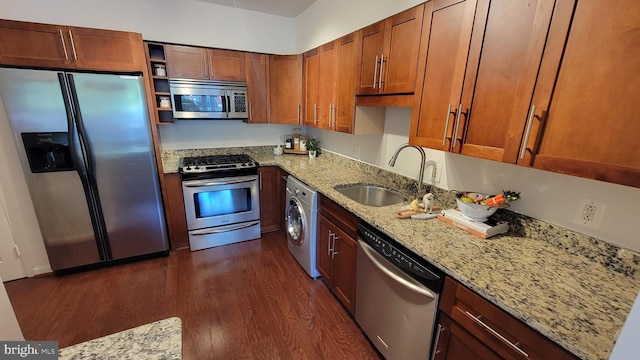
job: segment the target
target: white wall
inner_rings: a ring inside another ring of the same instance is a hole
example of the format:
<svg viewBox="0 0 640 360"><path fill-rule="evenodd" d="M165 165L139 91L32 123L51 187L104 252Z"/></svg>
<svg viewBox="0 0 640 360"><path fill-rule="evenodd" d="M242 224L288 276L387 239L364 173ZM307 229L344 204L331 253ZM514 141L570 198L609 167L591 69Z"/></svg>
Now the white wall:
<svg viewBox="0 0 640 360"><path fill-rule="evenodd" d="M424 2L424 0L351 0L347 1L341 0L318 0L296 18L296 29L297 33L296 48L300 53L340 37L392 15Z"/></svg>
<svg viewBox="0 0 640 360"><path fill-rule="evenodd" d="M260 52L287 54L295 52L295 19L227 7L194 0L92 0L0 0L0 17L6 19L130 31L142 33L143 39L157 41Z"/></svg>

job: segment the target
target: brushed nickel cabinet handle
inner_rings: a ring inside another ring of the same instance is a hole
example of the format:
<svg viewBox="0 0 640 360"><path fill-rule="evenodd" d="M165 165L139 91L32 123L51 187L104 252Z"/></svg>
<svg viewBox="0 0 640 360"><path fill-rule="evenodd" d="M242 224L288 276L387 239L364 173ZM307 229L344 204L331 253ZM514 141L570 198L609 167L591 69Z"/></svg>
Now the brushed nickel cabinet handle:
<svg viewBox="0 0 640 360"><path fill-rule="evenodd" d="M317 120L317 111L318 107L317 104L314 104L314 110L313 121L314 125L317 125L318 121Z"/></svg>
<svg viewBox="0 0 640 360"><path fill-rule="evenodd" d="M383 84L383 74L384 58L384 54L381 54L380 61L380 71L378 85L379 89L382 90Z"/></svg>
<svg viewBox="0 0 640 360"><path fill-rule="evenodd" d="M335 109L336 109L335 104L330 104L331 123L332 124L331 126L334 131L336 126L336 122Z"/></svg>
<svg viewBox="0 0 640 360"><path fill-rule="evenodd" d="M524 138L519 157L520 159L524 159L526 152L527 146L529 139L532 127L532 123L535 115L536 105L532 105L530 111L530 113L528 119Z"/></svg>
<svg viewBox="0 0 640 360"><path fill-rule="evenodd" d="M373 89L376 89L377 80L378 64L378 55L376 55L375 62L373 78Z"/></svg>
<svg viewBox="0 0 640 360"><path fill-rule="evenodd" d="M333 259L336 257L334 256L340 253L336 251L336 240L339 240L339 237L334 234L333 238L332 255L332 259Z"/></svg>
<svg viewBox="0 0 640 360"><path fill-rule="evenodd" d="M453 104L449 103L448 107L446 120L444 132L443 137L442 146L444 146L446 144L447 132L450 119L452 105Z"/></svg>
<svg viewBox="0 0 640 360"><path fill-rule="evenodd" d="M59 29L60 40L61 40L63 48L65 59L67 62L69 59L66 47L65 41L64 41L62 29Z"/></svg>
<svg viewBox="0 0 640 360"><path fill-rule="evenodd" d="M461 103L459 106L457 113L455 125L455 130L453 138L453 144L452 148L455 148L457 144L457 140L459 128L461 114L462 112L462 108L463 104Z"/></svg>
<svg viewBox="0 0 640 360"><path fill-rule="evenodd" d="M254 120L252 118L252 104L250 101L248 105L249 115L249 121L250 121Z"/></svg>
<svg viewBox="0 0 640 360"><path fill-rule="evenodd" d="M514 344L507 339L495 330L489 326L481 320L481 315L477 317L473 315L467 311L464 313L473 321L485 329L490 333L499 339L503 343L519 353L524 357L529 359L529 355L521 349L515 344Z"/></svg>
<svg viewBox="0 0 640 360"><path fill-rule="evenodd" d="M72 50L75 61L76 60L78 59L74 42L72 32L73 31L69 30L68 31L71 43Z"/></svg>
<svg viewBox="0 0 640 360"><path fill-rule="evenodd" d="M333 246L333 239L335 236L335 235L330 229L328 235L329 239L328 244L328 255L331 255L333 259L332 252L334 251Z"/></svg>
<svg viewBox="0 0 640 360"><path fill-rule="evenodd" d="M440 324L438 324L438 330L435 339L433 347L433 352L432 352L430 360L435 360L436 356L441 352L438 348L439 343L441 334L443 332L447 329Z"/></svg>

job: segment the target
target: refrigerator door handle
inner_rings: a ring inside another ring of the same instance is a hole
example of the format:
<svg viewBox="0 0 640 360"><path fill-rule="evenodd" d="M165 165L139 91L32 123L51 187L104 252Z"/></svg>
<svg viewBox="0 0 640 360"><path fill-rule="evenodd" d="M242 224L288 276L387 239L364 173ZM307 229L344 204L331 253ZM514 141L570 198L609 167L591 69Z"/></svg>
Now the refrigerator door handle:
<svg viewBox="0 0 640 360"><path fill-rule="evenodd" d="M75 126L74 116L70 99L68 87L63 73L57 73L58 78L63 96L63 100L67 119L67 130L69 138L69 145L72 163L78 173L85 188L86 189L88 185L88 179L83 160L77 155L83 153L78 149L76 140L79 141L77 138L77 132Z"/></svg>
<svg viewBox="0 0 640 360"><path fill-rule="evenodd" d="M95 216L96 221L95 228L97 231L96 235L101 239L99 247L101 255L105 256L107 260L112 259L112 255L100 199L98 192L98 187L96 173L95 160L92 149L91 144L86 132L83 121L74 79L72 74L67 74L68 90L72 103L73 109L73 119L81 147L82 152L86 166L86 173L89 189L88 193L91 200L90 210Z"/></svg>

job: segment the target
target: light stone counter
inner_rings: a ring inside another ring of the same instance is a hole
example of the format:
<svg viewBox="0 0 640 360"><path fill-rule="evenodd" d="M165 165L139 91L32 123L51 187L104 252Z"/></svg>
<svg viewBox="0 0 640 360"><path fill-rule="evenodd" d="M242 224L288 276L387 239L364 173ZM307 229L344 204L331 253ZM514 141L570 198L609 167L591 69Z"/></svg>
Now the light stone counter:
<svg viewBox="0 0 640 360"><path fill-rule="evenodd" d="M392 215L399 206L375 207L360 205L335 190L335 186L359 183L383 185L408 194L415 190L415 182L395 174L327 152L315 159L297 155L276 156L267 152L271 149L248 148L244 150L263 166L272 165L278 166L319 191L439 268L447 274L581 358L590 360L607 359L640 288L640 255L584 235L578 234L513 212L500 210L496 215L508 220L510 224L509 233L484 240L437 220L397 220ZM429 190L436 195L436 202L445 208L453 207L454 203L450 194L433 187ZM186 151L166 153L165 171L170 173L172 160L191 152Z"/></svg>
<svg viewBox="0 0 640 360"><path fill-rule="evenodd" d="M181 321L177 316L151 323L85 342L60 349L59 360L83 360L87 359L106 360L136 360L140 359L151 360L177 360L182 359L182 328Z"/></svg>

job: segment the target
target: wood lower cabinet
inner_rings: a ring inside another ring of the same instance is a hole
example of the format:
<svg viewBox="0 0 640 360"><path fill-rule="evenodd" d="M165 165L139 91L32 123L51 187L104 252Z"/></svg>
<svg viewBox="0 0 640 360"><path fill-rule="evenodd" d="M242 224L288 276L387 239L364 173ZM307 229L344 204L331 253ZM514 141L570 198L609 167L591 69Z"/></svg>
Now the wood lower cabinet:
<svg viewBox="0 0 640 360"><path fill-rule="evenodd" d="M248 109L248 123L254 124L261 123L268 123L269 107L269 56L265 54L249 53L245 53L245 60L247 87Z"/></svg>
<svg viewBox="0 0 640 360"><path fill-rule="evenodd" d="M353 314L355 310L357 243L357 217L324 196L320 195L320 209L318 217L317 248L317 268L326 283L347 309Z"/></svg>
<svg viewBox="0 0 640 360"><path fill-rule="evenodd" d="M279 174L278 185L279 189L278 202L278 207L277 214L281 228L286 230L286 223L285 210L287 206L286 198L287 194L286 188L288 176L289 176L288 172L282 169L279 169Z"/></svg>
<svg viewBox="0 0 640 360"><path fill-rule="evenodd" d="M270 122L278 124L293 124L297 125L302 123L302 107L303 101L302 80L303 76L302 67L303 62L302 55L271 55L269 59L270 89Z"/></svg>
<svg viewBox="0 0 640 360"><path fill-rule="evenodd" d="M163 200L170 242L172 249L187 247L189 246L188 231L182 186L181 174L177 173L166 173L162 175L164 180L163 187Z"/></svg>
<svg viewBox="0 0 640 360"><path fill-rule="evenodd" d="M55 25L4 20L0 20L0 64L7 65L71 69L121 71L143 71L146 67L145 54L141 35L137 33Z"/></svg>
<svg viewBox="0 0 640 360"><path fill-rule="evenodd" d="M424 3L360 30L360 34L358 71L359 76L355 92L360 95L390 94L413 93L415 89L415 84L418 65L418 56L420 48L420 36L423 23Z"/></svg>
<svg viewBox="0 0 640 360"><path fill-rule="evenodd" d="M261 232L264 233L280 230L282 214L278 212L279 207L279 196L280 192L279 183L280 172L277 166L259 167L260 197L260 212Z"/></svg>
<svg viewBox="0 0 640 360"><path fill-rule="evenodd" d="M437 343L434 345L435 359L465 360L470 359L552 359L556 360L567 359L575 360L577 358L542 335L482 298L454 280L446 277L439 307L440 313L438 327Z"/></svg>

